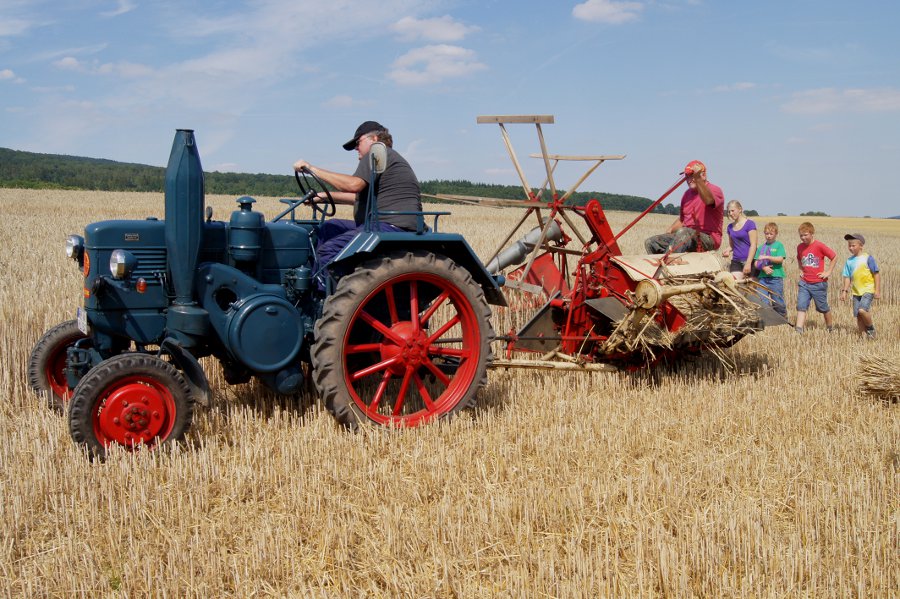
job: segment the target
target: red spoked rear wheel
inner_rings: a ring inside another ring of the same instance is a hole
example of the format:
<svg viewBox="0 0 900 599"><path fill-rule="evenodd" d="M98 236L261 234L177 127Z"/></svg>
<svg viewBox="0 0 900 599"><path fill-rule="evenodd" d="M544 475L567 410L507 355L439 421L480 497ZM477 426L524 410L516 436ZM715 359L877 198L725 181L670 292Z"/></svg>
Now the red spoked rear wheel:
<svg viewBox="0 0 900 599"><path fill-rule="evenodd" d="M477 392L485 382L493 333L489 321L490 313L481 290L466 271L447 258L421 253L408 253L365 264L341 280L317 326L316 344L313 351L317 383L331 412L343 423L352 426L365 421L392 426L415 426L472 406Z"/></svg>

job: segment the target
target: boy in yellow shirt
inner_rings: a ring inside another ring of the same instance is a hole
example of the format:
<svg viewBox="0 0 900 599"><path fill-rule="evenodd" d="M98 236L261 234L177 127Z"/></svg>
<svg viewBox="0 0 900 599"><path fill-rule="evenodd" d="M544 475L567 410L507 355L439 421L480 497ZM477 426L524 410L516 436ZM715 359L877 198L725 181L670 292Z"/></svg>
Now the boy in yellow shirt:
<svg viewBox="0 0 900 599"><path fill-rule="evenodd" d="M848 292L852 295L854 316L856 317L859 332L874 340L876 336L872 313L872 303L874 299L880 299L881 276L875 259L864 251L865 237L857 232L843 236L848 242L848 249L851 255L847 260L843 270L843 286L841 290L841 301L846 301Z"/></svg>

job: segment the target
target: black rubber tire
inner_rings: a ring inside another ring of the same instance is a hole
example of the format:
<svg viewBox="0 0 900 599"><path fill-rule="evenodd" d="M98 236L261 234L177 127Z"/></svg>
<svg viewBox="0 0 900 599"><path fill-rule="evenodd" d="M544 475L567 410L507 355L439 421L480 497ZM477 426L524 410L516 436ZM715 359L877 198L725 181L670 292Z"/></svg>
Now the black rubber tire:
<svg viewBox="0 0 900 599"><path fill-rule="evenodd" d="M475 404L477 392L487 383L486 370L492 359L490 347L494 334L490 320L491 313L481 288L466 270L447 257L419 251L394 253L363 263L339 281L334 294L326 300L322 316L316 323L312 358L315 382L327 408L340 423L352 429L368 422L389 426L413 426L454 414ZM401 326L416 327L419 342L440 330L442 317L451 322L454 312L461 323L448 330L457 331L462 342L440 337L419 346L414 368L405 358L388 367L377 365L386 363L385 352L392 352L395 358L402 348L359 315L364 312L391 330ZM401 412L382 414L381 398L392 391L373 389L375 380L367 390L353 378L369 366L374 372L361 377L384 377L385 389L392 375L399 386L394 397L394 411L399 403ZM446 357L453 351L462 352L456 363L448 366ZM463 349L443 348L442 343L454 343ZM420 318L413 320L410 315L415 304ZM359 353L362 346L377 346L383 349L374 349ZM387 306L390 301L396 308L391 316ZM412 289L416 289L416 302L411 304ZM405 372L388 373L396 368Z"/></svg>
<svg viewBox="0 0 900 599"><path fill-rule="evenodd" d="M181 441L192 423L194 403L190 388L182 374L171 364L156 356L137 353L116 355L94 367L79 383L69 404L69 429L73 440L86 448L91 458L104 459L108 445L117 444L129 449L154 448L164 443ZM124 424L130 416L137 419L138 423ZM130 434L131 441L125 441Z"/></svg>
<svg viewBox="0 0 900 599"><path fill-rule="evenodd" d="M74 390L67 385L65 378L65 367L66 351L78 341L86 337L79 329L75 320L70 320L61 323L45 332L35 345L30 355L28 366L28 378L31 388L37 393L46 396L49 407L60 413L64 412L66 404L72 397Z"/></svg>

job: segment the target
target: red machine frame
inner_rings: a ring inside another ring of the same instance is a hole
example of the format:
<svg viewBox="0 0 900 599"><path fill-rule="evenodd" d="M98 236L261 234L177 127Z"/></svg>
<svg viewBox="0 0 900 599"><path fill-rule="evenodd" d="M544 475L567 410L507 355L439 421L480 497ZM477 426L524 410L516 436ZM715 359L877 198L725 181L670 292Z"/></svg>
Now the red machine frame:
<svg viewBox="0 0 900 599"><path fill-rule="evenodd" d="M723 297L736 309L744 307L720 289L722 283L731 291L737 290L736 281L721 270L718 264L706 274L705 279L689 284L673 275L671 267L682 262L687 255L664 255L652 261L646 256L639 269L622 261L618 240L638 222L651 212L687 179L683 175L663 194L618 233L614 234L599 201L593 199L583 206L570 206L565 203L584 181L606 160L622 160L624 155L568 156L548 153L541 126L555 122L552 115L517 115L513 116L478 116L478 124L499 124L502 138L521 182L526 200L480 199L482 203L497 206L526 208L524 215L501 242L489 261L494 261L531 216L536 216L541 236L531 247L524 265L514 270L506 279L506 287L544 298L547 302L524 328L497 338L506 343L505 356L494 360L494 367L521 367L582 370L612 370L645 365L649 357L635 344L624 343L611 350L610 339L627 319L631 331L624 334L634 336L635 327L644 329L654 323L662 330L676 334L687 322L686 316L667 299L673 296L693 292L706 293L721 302ZM530 156L542 159L547 177L537 192L533 191L518 160L506 128L506 124L535 124L542 153ZM584 161L592 163L578 180L561 196L557 189L554 173L560 161ZM699 350L708 345L699 335L692 344L681 340L677 348L662 348L648 356L655 360L667 353ZM745 334L761 329L759 321L746 324L735 334L716 339L708 346L717 347L733 344ZM590 235L586 238L572 222L572 213L584 219ZM542 353L540 359L516 360L511 356L518 351ZM548 234L556 222L562 237L553 241ZM568 249L573 234L581 244L581 249ZM454 196L438 196L447 199L471 202L473 198ZM571 273L567 256L578 257ZM550 200L542 199L549 190Z"/></svg>

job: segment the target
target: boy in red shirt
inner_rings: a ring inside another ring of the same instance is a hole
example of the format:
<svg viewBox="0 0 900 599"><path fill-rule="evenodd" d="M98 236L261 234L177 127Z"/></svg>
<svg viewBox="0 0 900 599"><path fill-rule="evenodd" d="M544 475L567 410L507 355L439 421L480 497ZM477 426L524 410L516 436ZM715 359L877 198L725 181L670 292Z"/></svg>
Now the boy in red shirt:
<svg viewBox="0 0 900 599"><path fill-rule="evenodd" d="M803 222L798 229L801 242L797 247L797 260L802 272L798 287L796 329L798 333L803 333L806 319L806 313L812 300L815 302L816 310L824 316L827 331L833 331L833 320L827 297L827 291L828 281L836 264L836 253L822 242L815 240L815 228L810 222ZM827 272L825 268L826 257L829 263Z"/></svg>

